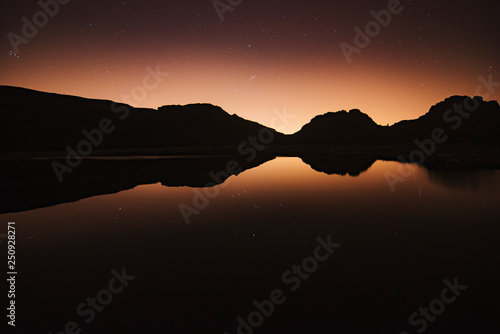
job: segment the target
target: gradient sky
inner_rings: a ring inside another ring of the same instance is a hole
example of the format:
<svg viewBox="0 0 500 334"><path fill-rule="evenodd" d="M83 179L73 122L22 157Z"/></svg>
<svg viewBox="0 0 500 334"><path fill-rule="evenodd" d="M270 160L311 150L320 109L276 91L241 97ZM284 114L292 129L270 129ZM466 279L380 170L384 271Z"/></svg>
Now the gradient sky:
<svg viewBox="0 0 500 334"><path fill-rule="evenodd" d="M358 108L383 125L417 117L427 112L430 106L452 95L474 95L480 76L500 82L500 4L497 0L451 1L401 0L402 14L392 16L391 22L371 39L371 43L348 63L340 47L342 42L354 45L355 27L365 28L366 23L374 20L369 11L386 9L389 1L340 1L310 0L306 1L244 0L220 20L211 0L86 1L70 0L39 29L38 33L16 49L9 40L9 32L22 36L23 16L33 23L33 15L42 9L36 0L1 0L0 84L18 86L45 91L125 102L123 96L141 84L149 66L170 73L159 86L133 105L156 108L162 105L204 102L219 105L231 114L235 113L245 118L278 127L286 133L293 133L315 116L330 111ZM285 124L273 123L275 112L285 110L295 117ZM500 101L500 87L488 97Z"/></svg>

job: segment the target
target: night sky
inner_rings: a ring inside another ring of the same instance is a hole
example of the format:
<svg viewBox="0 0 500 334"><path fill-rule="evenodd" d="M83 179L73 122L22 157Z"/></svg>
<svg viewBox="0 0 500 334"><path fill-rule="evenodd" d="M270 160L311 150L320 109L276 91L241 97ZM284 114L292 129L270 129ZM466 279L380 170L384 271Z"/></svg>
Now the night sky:
<svg viewBox="0 0 500 334"><path fill-rule="evenodd" d="M276 111L285 111L295 117L281 130L287 133L295 132L315 115L337 110L359 108L380 124L391 124L403 119L415 118L427 112L430 106L452 95L475 95L480 76L500 82L500 4L498 0L454 1L401 0L402 13L392 15L390 23L371 39L370 44L352 56L352 61L348 63L340 46L343 42L354 46L355 26L365 30L365 25L374 19L370 12L386 9L390 1L329 1L221 0L219 4L233 3L232 10L224 12L222 22L211 0L83 1L62 0L57 13L38 28L38 33L15 46L11 41L13 34L23 38L23 16L31 23L41 8L36 0L1 0L0 84L18 86L45 91L126 102L123 96L142 83L148 67L170 73L156 88L149 91L143 99L133 101L132 105L157 108L162 105L204 102L219 105L231 114L235 113L245 118L269 125ZM499 100L500 87L487 98ZM483 89L481 95L490 93Z"/></svg>

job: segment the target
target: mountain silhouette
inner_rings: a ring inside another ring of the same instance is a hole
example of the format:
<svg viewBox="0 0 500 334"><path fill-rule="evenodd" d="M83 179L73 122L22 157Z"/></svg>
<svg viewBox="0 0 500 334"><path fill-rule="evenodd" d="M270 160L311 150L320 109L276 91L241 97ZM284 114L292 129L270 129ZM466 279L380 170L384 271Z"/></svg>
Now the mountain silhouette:
<svg viewBox="0 0 500 334"><path fill-rule="evenodd" d="M391 126L382 126L377 124L367 115L356 109L348 111L331 112L315 117L298 132L290 136L289 143L296 145L294 149L287 148L287 154L294 152L298 155L312 151L317 154L352 153L375 155L380 159L416 162L431 168L474 168L478 167L489 168L500 168L500 107L497 101L486 102L481 97L453 96L431 107L429 112L417 119L401 121Z"/></svg>
<svg viewBox="0 0 500 334"><path fill-rule="evenodd" d="M83 129L91 133L93 129L99 129L100 122L105 118L109 120L108 128L114 127L111 133L105 134L101 144L95 146L95 152L110 149L132 149L145 150L171 148L182 152L187 148L201 147L210 148L230 148L235 149L250 136L256 136L262 130L268 131L266 139L272 136L274 141L281 141L284 135L255 122L246 120L236 115L230 115L221 108L208 104L192 104L184 106L164 106L157 109L135 108L131 106L104 100L95 100L35 91L16 87L0 86L0 116L2 139L0 143L2 152L62 151L68 145L74 148L81 140L89 140L82 133Z"/></svg>
<svg viewBox="0 0 500 334"><path fill-rule="evenodd" d="M291 142L299 144L339 144L343 145L406 144L411 144L417 139L432 138L432 132L437 128L443 129L446 133L447 138L446 143L451 144L461 143L483 145L500 145L500 107L497 101L486 102L480 97L453 96L431 107L428 113L414 120L407 120L401 121L391 126L382 126L377 124L367 115L356 109L348 111L331 112L315 117L299 131L291 136ZM478 106L471 112L467 111L466 106L470 109L469 104Z"/></svg>
<svg viewBox="0 0 500 334"><path fill-rule="evenodd" d="M309 123L303 126L301 130L291 136L291 142L297 144L359 144L372 142L377 136L381 134L382 127L374 122L369 116L357 109L353 109L348 112L344 110L337 112L331 112L314 117Z"/></svg>
<svg viewBox="0 0 500 334"><path fill-rule="evenodd" d="M210 104L198 104L162 106L157 109L138 108L105 100L96 100L36 91L17 87L0 86L1 159L35 157L65 157L68 148L75 149L85 140L96 142L89 155L98 156L197 154L243 154L244 150L259 141L267 141L258 150L277 156L303 156L307 154L363 154L385 160L408 160L412 153L419 150L425 153L425 161L418 162L431 167L477 167L500 168L500 107L497 101L484 101L481 97L453 96L431 107L425 115L413 120L404 120L390 126L382 126L376 123L366 114L357 109L348 111L330 112L315 117L293 135L285 135L273 129L228 113L221 108ZM100 136L94 132L101 128L109 131Z"/></svg>
<svg viewBox="0 0 500 334"><path fill-rule="evenodd" d="M500 107L497 101L486 102L480 97L471 98L466 96L453 96L431 107L428 113L414 120L401 121L388 128L386 141L412 142L417 138L429 137L433 130L439 127L445 131L448 138L445 143L449 144L462 143L468 144L491 145L500 146L500 133L498 130L500 126ZM478 106L473 108L467 106L472 105ZM474 110L467 112L467 108Z"/></svg>

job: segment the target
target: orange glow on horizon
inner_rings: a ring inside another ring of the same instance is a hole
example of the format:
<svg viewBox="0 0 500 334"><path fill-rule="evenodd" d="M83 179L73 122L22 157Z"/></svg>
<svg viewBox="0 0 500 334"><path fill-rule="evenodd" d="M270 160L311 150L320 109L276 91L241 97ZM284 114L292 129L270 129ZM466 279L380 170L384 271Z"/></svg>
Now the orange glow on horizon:
<svg viewBox="0 0 500 334"><path fill-rule="evenodd" d="M193 54L192 59L168 63L164 68L163 62L144 64L128 60L115 67L97 67L91 62L76 65L58 60L41 62L36 65L22 66L0 76L0 84L25 87L38 90L85 97L125 102L124 95L129 95L133 88L142 84L144 76L148 74L146 67L156 68L158 63L170 74L154 90L148 91L146 97L139 101L133 100L132 106L154 108L170 104L209 103L220 106L229 113L269 126L274 125L279 130L288 134L295 132L317 115L332 111L359 109L381 125L393 124L402 120L417 118L427 112L431 106L452 95L467 95L474 96L479 76L487 77L488 72L478 74L472 70L460 73L444 66L440 71L443 75L421 71L405 64L388 64L378 65L360 60L349 65L326 59L309 60L308 65L297 67L282 61L261 61L259 65L218 58L212 55ZM284 123L276 118L276 113L285 111L293 116ZM491 95L488 100L498 99L498 93ZM52 72L46 73L50 66Z"/></svg>

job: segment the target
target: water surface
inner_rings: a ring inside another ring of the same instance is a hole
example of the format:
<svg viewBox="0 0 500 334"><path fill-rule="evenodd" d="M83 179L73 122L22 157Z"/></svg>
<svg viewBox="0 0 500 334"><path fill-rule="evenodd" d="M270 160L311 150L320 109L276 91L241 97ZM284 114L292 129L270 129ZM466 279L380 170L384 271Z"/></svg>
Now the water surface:
<svg viewBox="0 0 500 334"><path fill-rule="evenodd" d="M386 172L398 172L399 163L378 161L357 176L330 174L316 171L298 158L277 158L228 178L224 183L210 188L181 186L168 187L158 183L139 185L131 189L23 212L1 214L2 222L15 221L17 229L18 305L18 329L25 333L61 332L68 321L75 321L84 333L237 333L237 317L247 318L256 308L251 302L270 298L271 290L280 289L286 299L254 332L259 333L414 333L423 325L411 326L409 316L441 295L445 279L457 281L468 287L432 321L427 321L426 333L492 332L499 327L496 318L500 309L499 256L500 171L432 171L415 166L415 172L391 191L386 180ZM76 312L77 306L108 286L113 270L124 269L135 278L90 322ZM319 238L329 238L340 247L305 278L295 291L281 278L285 272L314 254ZM189 216L189 224L181 212L179 205L194 207L197 213ZM205 202L203 194L211 195Z"/></svg>

